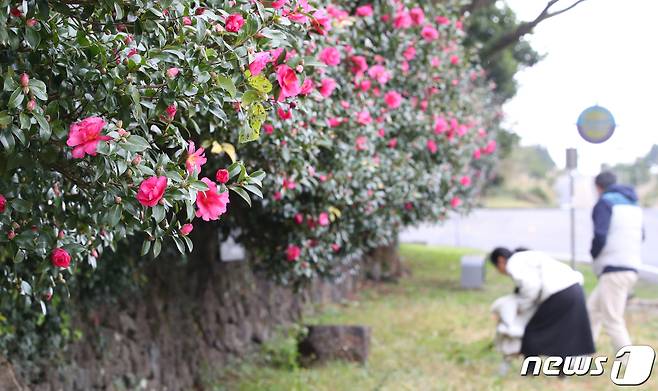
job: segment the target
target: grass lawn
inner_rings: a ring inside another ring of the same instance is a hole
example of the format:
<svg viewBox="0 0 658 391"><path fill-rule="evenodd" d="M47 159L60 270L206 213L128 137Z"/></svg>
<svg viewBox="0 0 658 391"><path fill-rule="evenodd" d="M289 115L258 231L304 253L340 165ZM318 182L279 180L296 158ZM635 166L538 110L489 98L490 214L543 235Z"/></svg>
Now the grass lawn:
<svg viewBox="0 0 658 391"><path fill-rule="evenodd" d="M497 375L501 357L490 346L495 326L488 308L494 299L511 291L513 286L509 278L498 274L488 265L486 286L483 290L471 291L461 290L459 286L459 259L467 250L416 245L401 245L401 252L412 273L397 284L379 285L363 290L354 301L327 306L305 321L310 324L362 324L372 327L371 353L367 365L335 363L322 367L308 369L300 368L290 363L294 348L293 337L283 338L267 346L264 354L284 356L284 365L266 365L259 359L238 363L221 374L221 380L214 382L214 390L279 390L283 391L300 390L352 391L371 390L606 390L616 389L609 379L612 357L608 362L604 376L561 379L551 378L526 378L518 376L521 360L516 361L506 376ZM629 327L635 343L658 347L658 310L642 310L630 308L627 317ZM658 287L640 283L635 293L639 298L658 299ZM596 345L600 353L610 356L612 352L607 339L603 334ZM658 375L656 371L644 386L632 389L658 389ZM591 273L586 272L586 290L590 292L595 282Z"/></svg>

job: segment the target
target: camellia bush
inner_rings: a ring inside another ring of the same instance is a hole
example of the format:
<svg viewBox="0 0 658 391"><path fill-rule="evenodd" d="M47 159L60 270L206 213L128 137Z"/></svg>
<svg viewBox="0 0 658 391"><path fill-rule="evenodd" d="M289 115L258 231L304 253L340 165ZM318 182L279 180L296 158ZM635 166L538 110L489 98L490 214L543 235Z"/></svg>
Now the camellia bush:
<svg viewBox="0 0 658 391"><path fill-rule="evenodd" d="M264 162L268 177L264 183L269 192L260 208L250 211L234 224L244 225L241 237L249 249L256 249L259 264L283 281L298 282L319 275L338 276L352 260L373 248L394 242L401 227L423 222L441 222L452 212L466 212L472 205L473 196L486 176L495 151L500 109L492 101L492 90L476 58L462 47L463 32L457 4L391 0L374 2L337 2L326 7L333 29L307 43L305 51L326 66L307 74L300 86L300 94L305 98L295 104L282 104L264 127L266 132L262 144L247 146L242 154L245 161Z"/></svg>
<svg viewBox="0 0 658 391"><path fill-rule="evenodd" d="M452 212L467 212L494 156L500 112L477 58L465 50L458 1L430 2L403 0L317 2L301 0L184 1L24 1L20 3L0 0L0 43L2 50L3 106L0 111L0 350L10 355L17 350L40 355L39 337L49 343L75 338L65 300L72 293L90 298L112 291L108 286L138 285L132 273L163 251L190 252L194 244L188 235L195 229L222 229L245 245L256 264L280 281L297 285L317 276L338 276L356 259L373 248L393 242L402 227L422 222L440 222Z"/></svg>
<svg viewBox="0 0 658 391"><path fill-rule="evenodd" d="M260 195L264 171L237 160L235 145L258 140L262 124L279 100L293 105L295 98L280 80L303 76L303 69L291 70L285 60L304 61L292 55L315 30L302 9L281 9L284 2L234 1L79 1L53 2L34 0L18 2L0 1L0 72L3 88L0 115L0 210L0 341L9 340L19 331L22 314L35 311L43 315L35 321L42 325L50 305L69 295L67 281L109 257L120 241L128 237L140 242L134 253L157 256L165 242L185 253L194 247L188 236L195 221L218 221L230 207L229 191L246 202ZM199 141L212 139L217 159L210 161ZM249 73L250 65L264 53L268 53L258 75Z"/></svg>

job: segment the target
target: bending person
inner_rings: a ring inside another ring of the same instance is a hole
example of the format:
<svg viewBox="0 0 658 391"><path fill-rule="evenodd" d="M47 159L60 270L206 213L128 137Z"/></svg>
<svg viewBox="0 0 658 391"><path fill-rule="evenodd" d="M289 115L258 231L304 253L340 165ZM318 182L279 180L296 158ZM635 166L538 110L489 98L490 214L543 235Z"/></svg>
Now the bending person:
<svg viewBox="0 0 658 391"><path fill-rule="evenodd" d="M563 357L587 355L595 352L583 287L583 275L568 266L539 251L518 251L514 253L506 248L498 247L490 255L490 260L501 273L509 276L515 281L519 312L537 307L534 314L526 325L521 344L521 352L525 357L546 355Z"/></svg>

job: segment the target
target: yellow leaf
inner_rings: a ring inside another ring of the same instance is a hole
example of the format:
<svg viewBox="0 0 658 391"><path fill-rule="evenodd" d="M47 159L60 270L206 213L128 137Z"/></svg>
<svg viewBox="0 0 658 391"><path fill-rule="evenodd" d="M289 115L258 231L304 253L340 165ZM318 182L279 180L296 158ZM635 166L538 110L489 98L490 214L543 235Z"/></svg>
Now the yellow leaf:
<svg viewBox="0 0 658 391"><path fill-rule="evenodd" d="M228 143L220 143L217 141L212 141L212 147L209 151L213 154L217 154L226 153L233 163L237 160L237 154L235 148L232 144Z"/></svg>
<svg viewBox="0 0 658 391"><path fill-rule="evenodd" d="M221 146L223 150L230 158L233 164L237 159L237 156L235 148L232 144L228 143L222 143Z"/></svg>
<svg viewBox="0 0 658 391"><path fill-rule="evenodd" d="M331 206L329 208L328 206L328 211L337 218L339 218L341 217L341 213L340 210L335 207Z"/></svg>
<svg viewBox="0 0 658 391"><path fill-rule="evenodd" d="M223 148L221 144L219 142L215 141L212 142L212 147L210 151L213 154L219 154L223 152Z"/></svg>

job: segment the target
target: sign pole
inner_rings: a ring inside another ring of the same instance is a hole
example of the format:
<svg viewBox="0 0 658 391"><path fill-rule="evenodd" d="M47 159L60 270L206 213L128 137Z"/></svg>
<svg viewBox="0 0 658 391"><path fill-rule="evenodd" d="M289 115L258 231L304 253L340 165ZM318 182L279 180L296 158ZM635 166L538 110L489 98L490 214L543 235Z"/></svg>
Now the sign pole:
<svg viewBox="0 0 658 391"><path fill-rule="evenodd" d="M574 148L568 148L566 151L567 168L569 172L570 216L570 239L571 261L571 265L572 269L575 269L576 253L576 232L575 200L575 181L574 172L577 167L577 150Z"/></svg>

